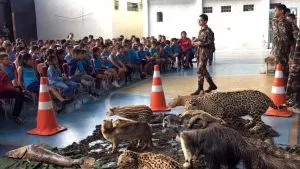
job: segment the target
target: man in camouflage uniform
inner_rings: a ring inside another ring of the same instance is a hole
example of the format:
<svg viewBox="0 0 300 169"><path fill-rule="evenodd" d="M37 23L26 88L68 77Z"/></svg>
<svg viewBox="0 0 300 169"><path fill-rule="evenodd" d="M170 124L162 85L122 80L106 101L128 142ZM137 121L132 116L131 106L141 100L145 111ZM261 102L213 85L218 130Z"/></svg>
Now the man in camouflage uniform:
<svg viewBox="0 0 300 169"><path fill-rule="evenodd" d="M293 32L294 39L298 39L297 38L299 32L299 29L296 24L296 16L294 14L290 14L288 15L287 16L287 20L292 24ZM292 44L291 53L290 52L290 57L294 54L295 50L296 40L295 43Z"/></svg>
<svg viewBox="0 0 300 169"><path fill-rule="evenodd" d="M299 32L299 29L296 24L296 18L295 14L289 14L288 16L287 14L287 19L292 25L293 31L293 35L296 40Z"/></svg>
<svg viewBox="0 0 300 169"><path fill-rule="evenodd" d="M294 112L300 112L300 32L298 35L296 47L295 51L290 63L290 69L287 86L287 101L286 105L291 108Z"/></svg>
<svg viewBox="0 0 300 169"><path fill-rule="evenodd" d="M287 79L288 75L288 67L289 57L293 43L295 43L295 40L293 36L293 29L291 23L287 21L286 17L285 16L286 9L287 9L285 5L281 4L275 8L275 17L272 21L273 34L273 43L271 53L275 58L277 64L281 64L283 67L284 78Z"/></svg>
<svg viewBox="0 0 300 169"><path fill-rule="evenodd" d="M207 69L207 63L212 52L214 47L214 34L212 30L207 26L208 18L209 17L205 14L201 14L199 20L199 27L200 25L201 29L199 32L198 38L194 42L193 40L193 45L197 47L197 54L198 82L198 89L193 93L190 95L199 95L201 91L203 91L204 78L207 78L206 79L209 84L209 88L204 92L210 92L217 89L217 87L213 81Z"/></svg>

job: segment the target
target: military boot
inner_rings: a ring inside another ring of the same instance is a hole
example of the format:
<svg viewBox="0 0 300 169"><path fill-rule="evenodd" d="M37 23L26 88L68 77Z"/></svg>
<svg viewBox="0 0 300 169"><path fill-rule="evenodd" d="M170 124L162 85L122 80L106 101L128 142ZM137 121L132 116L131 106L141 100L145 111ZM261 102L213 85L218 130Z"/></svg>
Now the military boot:
<svg viewBox="0 0 300 169"><path fill-rule="evenodd" d="M209 77L208 79L207 77L207 82L209 83L209 87L206 91L205 89L205 93L210 93L212 91L217 89L217 87L213 81L211 77Z"/></svg>
<svg viewBox="0 0 300 169"><path fill-rule="evenodd" d="M202 90L203 92L203 87L204 79L203 79L199 81L198 82L198 89L194 92L190 94L192 95L199 95Z"/></svg>

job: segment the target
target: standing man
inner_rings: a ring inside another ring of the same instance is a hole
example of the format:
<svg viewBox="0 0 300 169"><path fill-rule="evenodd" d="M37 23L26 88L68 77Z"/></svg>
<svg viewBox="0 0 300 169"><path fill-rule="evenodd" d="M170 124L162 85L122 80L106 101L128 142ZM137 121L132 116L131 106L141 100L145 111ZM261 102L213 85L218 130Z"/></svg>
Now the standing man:
<svg viewBox="0 0 300 169"><path fill-rule="evenodd" d="M288 14L287 16L287 20L292 24L293 34L295 40L297 40L298 32L299 34L299 29L296 24L296 18L295 14ZM296 41L295 41L292 46L291 52L290 54L290 58L291 60L293 56L295 51Z"/></svg>
<svg viewBox="0 0 300 169"><path fill-rule="evenodd" d="M300 34L299 32L296 46L296 50L295 48L294 56L290 64L290 71L288 79L287 88L287 100L286 105L294 112L300 112Z"/></svg>
<svg viewBox="0 0 300 169"><path fill-rule="evenodd" d="M217 87L213 81L207 70L207 63L212 52L214 47L214 34L212 30L207 26L208 18L209 17L205 14L201 14L199 20L198 20L200 28L200 29L198 37L199 38L194 41L193 40L193 45L197 47L197 57L198 79L198 89L193 93L190 95L199 95L202 90L203 92L204 79L205 77L209 84L209 88L204 91L208 93L210 92L217 89Z"/></svg>
<svg viewBox="0 0 300 169"><path fill-rule="evenodd" d="M292 24L288 22L285 15L287 9L285 5L281 4L279 4L275 9L275 17L272 21L273 35L273 43L271 53L275 58L276 64L280 64L283 66L283 70L285 81L287 81L288 75L288 65L289 57L293 43L295 43L295 40L293 35L293 31Z"/></svg>

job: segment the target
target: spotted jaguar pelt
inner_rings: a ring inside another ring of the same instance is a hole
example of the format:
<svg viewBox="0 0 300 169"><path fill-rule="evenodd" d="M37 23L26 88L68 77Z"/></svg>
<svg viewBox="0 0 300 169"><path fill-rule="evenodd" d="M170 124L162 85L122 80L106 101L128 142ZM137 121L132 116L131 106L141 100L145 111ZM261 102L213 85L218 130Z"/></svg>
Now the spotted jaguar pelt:
<svg viewBox="0 0 300 169"><path fill-rule="evenodd" d="M128 150L126 150L119 156L117 164L119 168L126 169L181 169L181 168L180 164L170 157L162 154L155 154L150 152L144 153L138 153Z"/></svg>
<svg viewBox="0 0 300 169"><path fill-rule="evenodd" d="M244 91L223 92L219 92L206 95L193 99L188 100L185 106L185 110L202 110L216 117L223 119L228 119L235 120L242 117L247 115L251 116L252 120L244 126L250 129L250 131L255 132L259 130L263 123L261 117L267 110L270 107L274 108L278 108L268 96L263 93L259 91L251 90L242 90Z"/></svg>

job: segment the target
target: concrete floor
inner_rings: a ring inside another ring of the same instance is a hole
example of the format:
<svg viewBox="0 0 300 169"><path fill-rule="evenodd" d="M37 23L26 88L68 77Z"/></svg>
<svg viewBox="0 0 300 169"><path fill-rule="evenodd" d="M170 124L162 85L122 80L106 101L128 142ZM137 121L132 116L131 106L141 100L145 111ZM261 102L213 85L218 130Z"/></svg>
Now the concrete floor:
<svg viewBox="0 0 300 169"><path fill-rule="evenodd" d="M63 112L57 115L57 120L60 125L68 128L68 130L52 136L38 136L28 135L27 131L35 127L36 123L36 113L32 107L28 107L21 113L26 123L22 125L17 125L4 118L0 119L0 154L16 146L37 143L45 143L53 146L64 147L74 142L78 142L91 134L96 125L100 124L104 119L108 118L105 114L108 108L112 106L122 105L143 104L149 105L150 102L151 78L136 83L113 92L99 100L93 100L90 98L85 98L83 104L78 100L73 103L69 104ZM239 54L230 56L221 56L217 55L217 59L213 66L209 67L209 71L219 88L218 91L228 91L246 89L252 89L259 90L269 95L271 90L273 76L259 75L260 68L264 66L262 54L252 55L248 53L248 55ZM196 87L196 68L179 72L170 72L162 75L163 85L167 101L178 95L187 95L193 91ZM281 135L274 139L276 143L284 145L293 144L299 144L300 140L299 127L299 118L297 113L291 118L263 117L264 122L274 127ZM171 111L177 113L181 112L184 108L178 107Z"/></svg>

